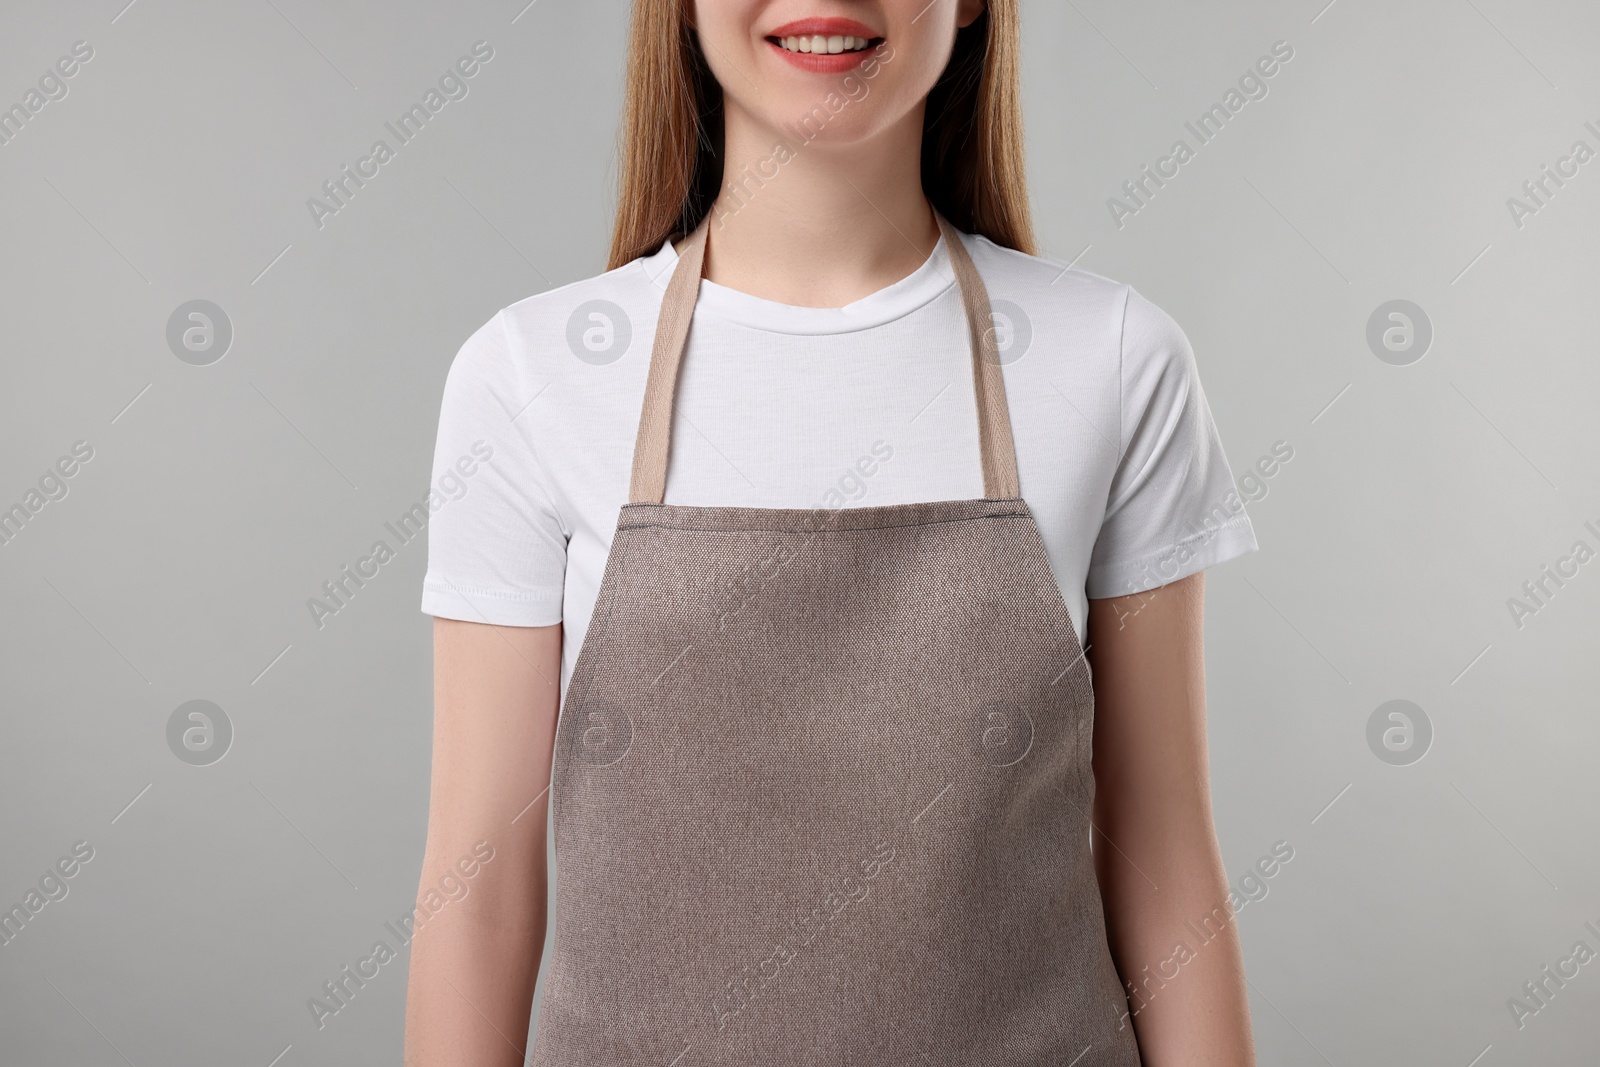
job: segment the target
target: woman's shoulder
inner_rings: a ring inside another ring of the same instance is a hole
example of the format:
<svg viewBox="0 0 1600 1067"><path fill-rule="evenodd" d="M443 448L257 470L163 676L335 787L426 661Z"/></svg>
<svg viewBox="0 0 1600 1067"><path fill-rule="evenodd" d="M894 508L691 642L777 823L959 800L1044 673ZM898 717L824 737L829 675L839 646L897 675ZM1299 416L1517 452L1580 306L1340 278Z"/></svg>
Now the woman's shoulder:
<svg viewBox="0 0 1600 1067"><path fill-rule="evenodd" d="M670 246L605 272L534 293L505 306L478 327L460 347L455 364L485 372L529 371L529 362L575 360L595 366L615 362L643 338L648 342L675 256Z"/></svg>
<svg viewBox="0 0 1600 1067"><path fill-rule="evenodd" d="M1130 283L1043 256L1031 255L999 244L981 235L966 234L962 236L984 281L997 314L1006 311L1020 316L1035 329L1058 334L1082 351L1083 342L1098 342L1093 348L1117 359L1125 366L1190 358L1187 338L1171 315Z"/></svg>
<svg viewBox="0 0 1600 1067"><path fill-rule="evenodd" d="M998 243L981 234L962 234L963 240L989 288L997 287L1055 302L1118 302L1125 298L1130 287L1126 283L1076 266L1076 261L1065 263L1046 256L1029 254Z"/></svg>
<svg viewBox="0 0 1600 1067"><path fill-rule="evenodd" d="M622 335L642 318L654 319L676 258L669 244L657 251L607 271L527 296L503 308L499 313L508 329L548 334L552 330L565 333L583 343L585 332L604 325ZM590 335L588 343L595 343L599 337Z"/></svg>

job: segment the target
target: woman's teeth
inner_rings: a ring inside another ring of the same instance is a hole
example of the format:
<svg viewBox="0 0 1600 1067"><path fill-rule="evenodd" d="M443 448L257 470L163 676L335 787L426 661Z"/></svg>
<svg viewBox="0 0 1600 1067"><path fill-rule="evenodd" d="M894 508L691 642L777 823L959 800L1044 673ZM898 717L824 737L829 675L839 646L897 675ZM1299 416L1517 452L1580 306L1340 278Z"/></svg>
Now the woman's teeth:
<svg viewBox="0 0 1600 1067"><path fill-rule="evenodd" d="M870 44L869 39L847 36L815 36L788 37L780 39L781 46L788 51L802 53L835 54L865 50Z"/></svg>

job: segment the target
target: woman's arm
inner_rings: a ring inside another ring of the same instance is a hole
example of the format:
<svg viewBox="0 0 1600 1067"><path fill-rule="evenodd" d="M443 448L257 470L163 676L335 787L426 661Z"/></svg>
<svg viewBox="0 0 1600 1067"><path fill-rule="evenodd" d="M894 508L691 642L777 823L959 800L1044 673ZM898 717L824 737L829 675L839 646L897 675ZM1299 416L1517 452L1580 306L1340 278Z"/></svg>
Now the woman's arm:
<svg viewBox="0 0 1600 1067"><path fill-rule="evenodd" d="M1203 641L1203 572L1136 595L1090 601L1088 631L1096 701L1094 736L1094 852L1113 956L1124 982L1131 983L1129 1010L1146 1067L1253 1067L1254 1057L1241 953L1211 814L1205 727Z"/></svg>
<svg viewBox="0 0 1600 1067"><path fill-rule="evenodd" d="M435 712L429 824L418 899L418 929L412 943L406 1013L405 1062L408 1067L472 1064L476 1067L523 1064L534 988L543 949L547 908L546 822L562 646L561 627L502 627L437 618L434 626Z"/></svg>

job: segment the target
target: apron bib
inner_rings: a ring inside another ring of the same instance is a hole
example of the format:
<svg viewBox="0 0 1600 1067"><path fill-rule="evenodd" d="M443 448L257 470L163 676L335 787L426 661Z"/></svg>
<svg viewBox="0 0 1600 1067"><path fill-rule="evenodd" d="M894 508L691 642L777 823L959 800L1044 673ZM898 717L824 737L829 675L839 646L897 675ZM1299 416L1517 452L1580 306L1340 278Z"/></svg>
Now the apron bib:
<svg viewBox="0 0 1600 1067"><path fill-rule="evenodd" d="M1089 669L1018 481L1006 398L985 287L955 229L939 217L969 325L985 496L979 499L813 510L663 504L676 377L700 285L708 225L703 221L686 243L662 302L635 451L629 503L622 507L595 608L558 722L551 791L558 877L552 955L531 1061L535 1067L704 1067L710 1065L1138 1067L1126 996L1111 960L1089 845L1093 696Z"/></svg>

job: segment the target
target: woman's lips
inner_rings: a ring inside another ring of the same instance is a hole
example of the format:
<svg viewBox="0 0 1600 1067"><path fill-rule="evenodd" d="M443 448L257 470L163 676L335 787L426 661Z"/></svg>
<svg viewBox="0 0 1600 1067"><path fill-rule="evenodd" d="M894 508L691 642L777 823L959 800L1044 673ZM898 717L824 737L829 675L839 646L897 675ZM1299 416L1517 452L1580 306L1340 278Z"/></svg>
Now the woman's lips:
<svg viewBox="0 0 1600 1067"><path fill-rule="evenodd" d="M865 62L885 39L871 27L854 19L828 17L796 20L773 29L766 37L767 44L794 68L815 73L841 73L851 70ZM789 43L798 44L803 41L811 43L811 51L804 51L788 47Z"/></svg>
<svg viewBox="0 0 1600 1067"><path fill-rule="evenodd" d="M792 66L808 72L821 73L844 73L864 63L885 40L869 27L850 19L806 19L781 26L766 38L767 44Z"/></svg>

